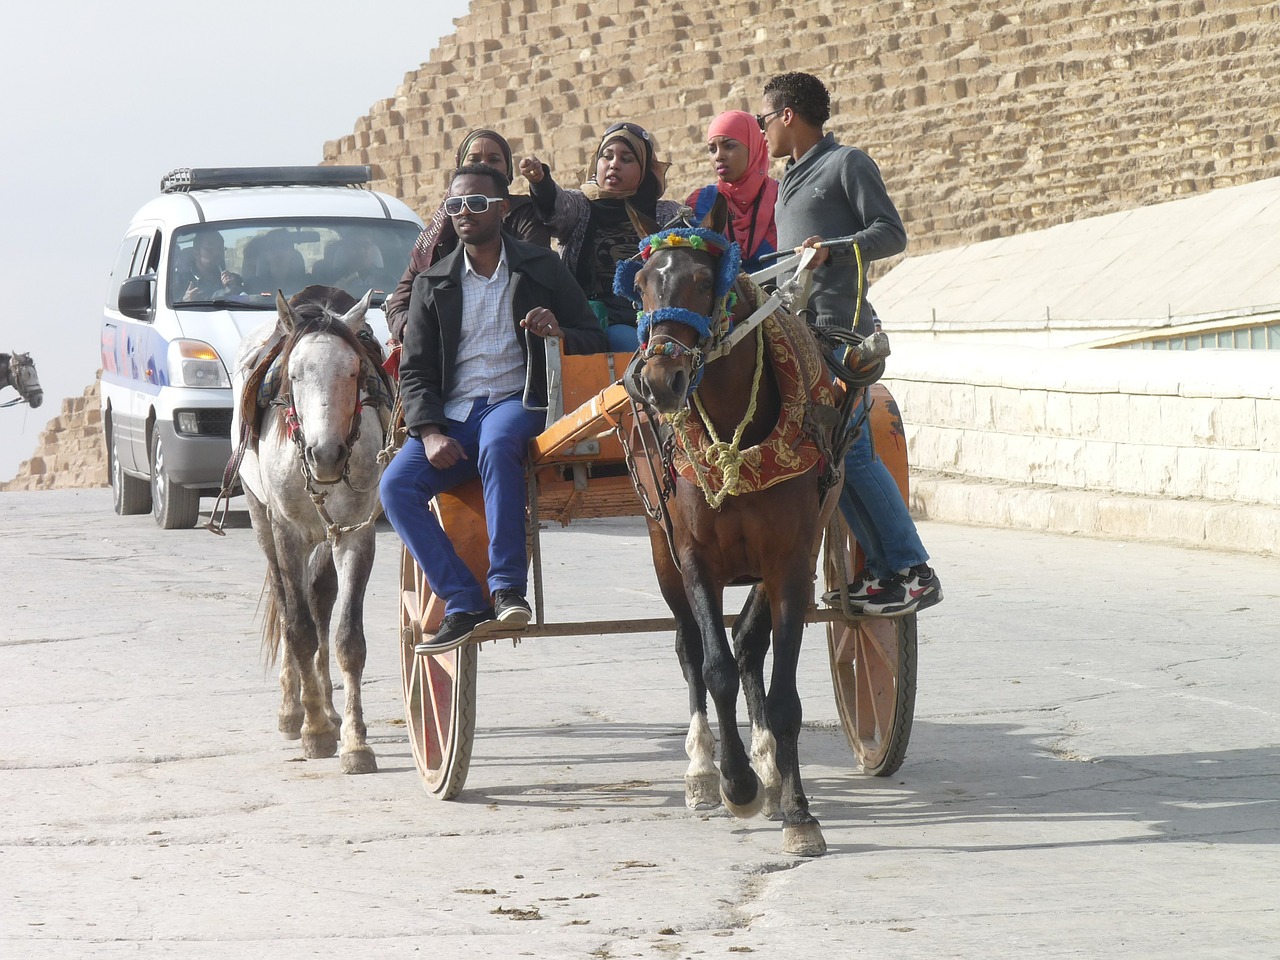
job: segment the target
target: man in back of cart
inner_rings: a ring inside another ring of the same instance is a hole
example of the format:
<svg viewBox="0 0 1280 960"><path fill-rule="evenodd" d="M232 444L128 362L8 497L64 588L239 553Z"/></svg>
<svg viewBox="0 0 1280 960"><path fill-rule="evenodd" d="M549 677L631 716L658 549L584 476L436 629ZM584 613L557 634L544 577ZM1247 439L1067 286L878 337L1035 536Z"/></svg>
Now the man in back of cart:
<svg viewBox="0 0 1280 960"><path fill-rule="evenodd" d="M433 593L445 600L445 615L437 633L416 647L418 654L439 654L462 646L480 624L496 619L514 628L526 625L533 615L527 601L526 494L524 467L529 441L543 429L545 415L524 405L546 407L545 339L563 338L566 353L603 352L607 341L578 284L554 252L502 233L509 187L503 174L480 164L455 170L445 208L461 241L460 247L415 278L404 335L399 384L409 437L381 478L381 498L388 518L422 570ZM462 561L428 504L436 495L479 477L482 487L489 542L488 594Z"/></svg>
<svg viewBox="0 0 1280 960"><path fill-rule="evenodd" d="M822 82L812 74L793 72L774 77L765 84L757 121L774 158L787 158L776 210L779 249L814 246L824 238L855 236L863 261L892 257L906 248L906 232L874 161L859 149L841 145L823 128L830 116L830 95ZM861 429L845 460L845 484L840 501L841 512L865 553L866 565L848 586L849 605L867 616L900 617L928 608L942 600L941 585L895 481L872 449L870 428ZM814 274L809 304L816 323L853 329L857 317L858 333L868 336L878 328L878 320L862 289L860 269L853 251L829 258L830 251L822 248L814 259ZM829 593L823 597L828 602L839 602Z"/></svg>

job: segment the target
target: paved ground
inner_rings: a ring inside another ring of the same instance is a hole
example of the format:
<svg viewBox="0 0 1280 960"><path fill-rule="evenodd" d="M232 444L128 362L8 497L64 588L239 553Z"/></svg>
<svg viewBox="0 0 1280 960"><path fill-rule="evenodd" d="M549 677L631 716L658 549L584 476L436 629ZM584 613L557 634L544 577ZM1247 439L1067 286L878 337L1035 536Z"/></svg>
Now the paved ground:
<svg viewBox="0 0 1280 960"><path fill-rule="evenodd" d="M396 539L385 530L366 614L371 644L366 713L382 772L358 778L340 776L336 760L306 762L275 732L276 684L261 665L254 614L263 569L242 511L224 540L202 531L160 533L147 518L114 518L107 491L0 494L4 623L0 635L0 953L4 958L685 957L754 953L765 957L1006 958L1272 958L1280 956L1280 748L1280 560L927 523L922 530L943 574L948 601L922 617L917 719L906 765L887 781L858 778L835 717L821 633L811 632L802 664L806 727L801 746L808 789L831 849L824 859L800 861L781 855L778 825L688 812L682 802L685 695L668 637L644 635L488 645L481 656L479 737L467 791L446 805L422 793L403 731L396 649ZM544 538L557 619L661 613L641 529L633 523L591 522Z"/></svg>

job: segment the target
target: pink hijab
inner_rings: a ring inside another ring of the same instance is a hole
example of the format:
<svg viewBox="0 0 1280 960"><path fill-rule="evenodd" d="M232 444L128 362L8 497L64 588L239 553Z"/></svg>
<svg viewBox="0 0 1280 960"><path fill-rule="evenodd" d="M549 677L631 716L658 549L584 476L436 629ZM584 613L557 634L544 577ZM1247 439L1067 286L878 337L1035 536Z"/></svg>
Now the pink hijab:
<svg viewBox="0 0 1280 960"><path fill-rule="evenodd" d="M736 182L717 180L716 186L728 202L734 219L730 227L731 239L740 243L745 258L750 258L766 240L772 249L776 249L777 237L774 215L779 183L768 175L770 159L766 140L753 115L737 109L719 114L711 123L707 132L707 142L718 136L730 137L746 145L748 149L748 163L746 173Z"/></svg>

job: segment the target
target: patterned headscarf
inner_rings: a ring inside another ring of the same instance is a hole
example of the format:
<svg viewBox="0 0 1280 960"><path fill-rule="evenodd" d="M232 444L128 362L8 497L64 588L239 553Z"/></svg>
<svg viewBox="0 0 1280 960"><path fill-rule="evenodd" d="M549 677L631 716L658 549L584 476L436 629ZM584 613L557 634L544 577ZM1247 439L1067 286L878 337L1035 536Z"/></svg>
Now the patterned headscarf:
<svg viewBox="0 0 1280 960"><path fill-rule="evenodd" d="M665 175L670 164L656 159L657 145L655 139L641 126L627 121L611 125L605 132L594 154L592 170L588 179L581 187L589 199L622 199L639 194L652 203L665 193ZM604 190L596 180L595 163L609 144L616 141L624 141L640 162L644 171L640 186L630 194Z"/></svg>

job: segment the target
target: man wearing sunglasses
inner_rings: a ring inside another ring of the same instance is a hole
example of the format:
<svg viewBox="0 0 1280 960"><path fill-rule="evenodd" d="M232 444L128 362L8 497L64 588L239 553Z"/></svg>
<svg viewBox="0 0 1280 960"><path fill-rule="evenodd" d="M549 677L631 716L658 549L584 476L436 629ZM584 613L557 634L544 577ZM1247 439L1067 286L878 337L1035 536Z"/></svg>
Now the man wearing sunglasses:
<svg viewBox="0 0 1280 960"><path fill-rule="evenodd" d="M607 340L577 283L556 253L505 234L501 228L508 204L507 178L499 171L477 163L455 171L444 207L461 242L457 249L417 275L413 283L404 335L400 385L405 422L411 435L382 476L380 495L389 520L419 564L433 592L445 601L445 617L436 635L418 646L418 653L440 654L464 644L478 625L494 618L516 627L528 624L532 614L527 599L524 463L529 441L543 428L545 413L524 406L545 408L547 401L545 338L562 338L567 353L604 352ZM478 476L482 483L489 540L488 594L459 557L428 505L434 496Z"/></svg>
<svg viewBox="0 0 1280 960"><path fill-rule="evenodd" d="M813 246L823 238L855 236L864 263L896 255L906 248L906 232L875 163L864 151L840 144L822 128L830 116L830 95L820 80L811 74L795 72L774 77L764 86L761 112L756 118L773 158L787 158L775 212L779 250ZM942 599L941 587L915 525L890 473L872 449L869 429L863 429L845 459L845 485L840 501L841 511L866 556L866 566L848 586L849 604L869 616L899 617L933 605ZM869 301L859 299L859 269L852 249L835 255L821 247L814 259L810 304L815 323L852 329L857 316L859 334L868 335L880 326Z"/></svg>

